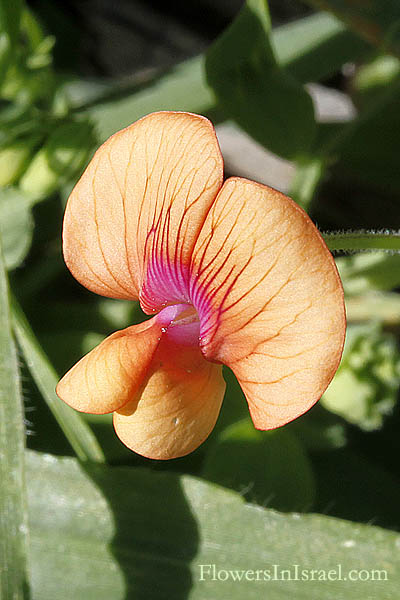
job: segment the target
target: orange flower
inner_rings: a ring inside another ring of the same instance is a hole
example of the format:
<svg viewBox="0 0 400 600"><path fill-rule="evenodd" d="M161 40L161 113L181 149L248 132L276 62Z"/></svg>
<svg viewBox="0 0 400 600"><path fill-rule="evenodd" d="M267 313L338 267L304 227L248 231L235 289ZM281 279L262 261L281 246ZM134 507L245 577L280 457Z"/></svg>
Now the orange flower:
<svg viewBox="0 0 400 600"><path fill-rule="evenodd" d="M189 113L161 112L149 115L114 135L99 148L68 200L64 221L63 242L65 262L76 279L91 291L108 297L137 300L152 319L112 334L74 366L58 384L57 393L66 403L80 411L99 414L113 412L115 432L127 447L149 458L168 459L185 455L201 445L214 427L225 391L222 363L231 368L243 389L255 427L264 430L279 427L307 411L321 396L338 368L344 339L345 319L342 286L332 257L313 222L292 200L272 188L236 176L223 182L223 162L213 127L206 118Z"/></svg>

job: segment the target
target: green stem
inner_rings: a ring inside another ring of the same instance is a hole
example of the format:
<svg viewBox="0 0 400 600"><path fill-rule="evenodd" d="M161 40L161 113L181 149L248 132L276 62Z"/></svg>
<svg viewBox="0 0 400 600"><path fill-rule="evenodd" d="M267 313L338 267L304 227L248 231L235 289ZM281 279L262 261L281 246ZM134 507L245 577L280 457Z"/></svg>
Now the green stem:
<svg viewBox="0 0 400 600"><path fill-rule="evenodd" d="M391 230L379 232L364 230L359 231L337 232L322 233L328 248L332 251L348 251L352 252L380 250L396 252L400 252L400 232Z"/></svg>

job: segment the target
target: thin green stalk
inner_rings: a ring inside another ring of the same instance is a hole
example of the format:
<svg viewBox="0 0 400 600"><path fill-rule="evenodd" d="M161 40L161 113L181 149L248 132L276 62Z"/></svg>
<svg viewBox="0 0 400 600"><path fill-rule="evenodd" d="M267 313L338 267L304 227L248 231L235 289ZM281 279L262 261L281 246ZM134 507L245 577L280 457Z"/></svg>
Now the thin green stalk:
<svg viewBox="0 0 400 600"><path fill-rule="evenodd" d="M27 519L25 477L25 436L23 416L23 404L16 350L12 334L8 282L2 253L0 239L0 597L5 599L20 600L26 597L28 586L26 574L27 566Z"/></svg>
<svg viewBox="0 0 400 600"><path fill-rule="evenodd" d="M364 230L358 231L336 232L323 233L324 240L331 251L346 251L351 252L381 250L395 252L400 252L400 232L391 230L377 232Z"/></svg>
<svg viewBox="0 0 400 600"><path fill-rule="evenodd" d="M18 343L22 351L27 365L38 388L79 459L83 461L105 462L104 454L92 431L82 418L80 414L60 400L54 391L58 381L57 374L42 349L15 297L12 297L11 308L14 328Z"/></svg>
<svg viewBox="0 0 400 600"><path fill-rule="evenodd" d="M319 157L307 157L297 162L295 175L291 184L289 195L291 197L307 212L309 211L313 199L319 184L325 172L325 167L324 160Z"/></svg>

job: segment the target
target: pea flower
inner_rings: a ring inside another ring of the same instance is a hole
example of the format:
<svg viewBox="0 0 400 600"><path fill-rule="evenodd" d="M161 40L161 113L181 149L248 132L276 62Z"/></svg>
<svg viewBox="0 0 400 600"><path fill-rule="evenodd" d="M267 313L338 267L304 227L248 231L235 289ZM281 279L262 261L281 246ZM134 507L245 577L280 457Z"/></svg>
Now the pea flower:
<svg viewBox="0 0 400 600"><path fill-rule="evenodd" d="M237 377L248 403L255 428L265 430L279 427L307 411L322 395L339 365L344 340L345 318L342 287L333 259L318 231L304 211L288 197L271 188L236 176L223 181L223 162L213 126L205 117L183 112L158 112L147 116L114 135L99 148L68 200L64 219L63 244L65 262L75 278L88 289L103 296L139 301L144 312L154 317L144 322L114 333L83 358L58 382L57 393L66 403L80 411L97 414L112 413L115 431L125 445L141 455L156 459L178 458L196 449L210 434L218 417L225 390L222 367L225 363Z"/></svg>

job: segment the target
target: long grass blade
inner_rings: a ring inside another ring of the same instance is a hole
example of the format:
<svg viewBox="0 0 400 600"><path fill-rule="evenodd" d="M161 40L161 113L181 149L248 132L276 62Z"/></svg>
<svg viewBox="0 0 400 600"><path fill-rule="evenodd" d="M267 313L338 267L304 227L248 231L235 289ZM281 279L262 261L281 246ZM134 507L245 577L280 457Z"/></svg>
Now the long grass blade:
<svg viewBox="0 0 400 600"><path fill-rule="evenodd" d="M20 346L27 365L38 388L79 459L83 461L105 462L104 454L92 431L82 418L80 414L68 406L58 398L55 392L55 388L58 381L58 376L42 349L25 316L15 297L13 297L11 307L14 328L19 346Z"/></svg>
<svg viewBox="0 0 400 600"><path fill-rule="evenodd" d="M1 247L0 238L0 597L5 599L20 600L26 597L27 587L26 577L27 519L25 480L24 471L25 434L23 416L23 404L16 350L12 334L8 283Z"/></svg>

